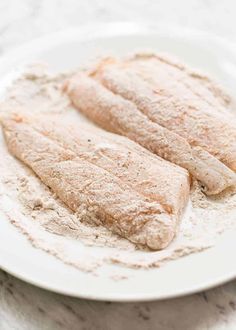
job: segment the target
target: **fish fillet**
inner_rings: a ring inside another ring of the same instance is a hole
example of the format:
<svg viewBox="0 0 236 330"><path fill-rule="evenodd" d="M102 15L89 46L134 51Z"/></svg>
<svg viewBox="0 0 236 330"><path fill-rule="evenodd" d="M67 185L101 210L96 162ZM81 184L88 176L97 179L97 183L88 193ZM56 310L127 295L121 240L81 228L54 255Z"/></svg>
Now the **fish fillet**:
<svg viewBox="0 0 236 330"><path fill-rule="evenodd" d="M199 146L190 146L187 140L151 119L146 110L141 112L140 108L140 104L144 107L147 104L152 101L149 90L149 86L139 86L143 81L136 75L137 80L130 79L128 84L122 84L123 72L121 72L121 80L118 72L114 74L112 65L109 63L108 67L109 71L112 70L111 76L115 79L120 79L118 84L107 84L113 79L106 79L107 70L103 75L105 65L98 67L96 77L99 81L87 76L83 73L79 73L67 82L65 89L75 106L90 119L105 129L128 137L161 157L181 166L189 171L193 176L199 180L206 189L207 194L216 194L235 184L235 173L232 171L216 158ZM136 97L141 99L139 105L136 101ZM101 82L105 85L104 87Z"/></svg>
<svg viewBox="0 0 236 330"><path fill-rule="evenodd" d="M9 151L33 170L47 186L51 188L65 204L84 219L106 226L110 230L136 243L145 245L152 249L162 249L170 243L178 230L178 225L189 196L189 177L187 171L153 155L126 138L105 132L100 129L80 126L75 127L72 125L65 128L65 123L59 120L52 121L48 118L38 117L40 118L3 119L2 124L5 138Z"/></svg>
<svg viewBox="0 0 236 330"><path fill-rule="evenodd" d="M210 88L213 84L208 81L207 89L202 78L201 83L187 74L185 69L179 65L178 66L160 56L156 55L144 56L138 55L125 62L111 66L103 66L105 70L100 70L101 81L110 89L135 103L141 111L145 113L151 120L183 137L189 142L191 146L199 146L213 155L234 171L236 171L236 116L225 107L229 101L220 89L215 87ZM135 90L132 84L135 80Z"/></svg>

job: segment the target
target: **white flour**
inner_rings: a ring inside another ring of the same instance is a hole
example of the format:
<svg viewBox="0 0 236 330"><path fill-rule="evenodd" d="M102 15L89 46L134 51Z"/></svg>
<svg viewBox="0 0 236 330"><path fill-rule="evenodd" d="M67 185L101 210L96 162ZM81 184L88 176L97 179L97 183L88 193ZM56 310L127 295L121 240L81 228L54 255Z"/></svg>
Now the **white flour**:
<svg viewBox="0 0 236 330"><path fill-rule="evenodd" d="M169 261L191 253L198 252L213 246L220 234L229 230L236 230L236 194L229 194L215 198L207 198L201 191L198 184L194 182L191 194L191 199L178 233L177 237L168 248L162 251L152 252L139 247L99 226L95 226L82 223L78 217L73 213L34 175L32 171L8 154L2 135L0 142L0 171L1 175L0 190L0 211L6 214L9 220L24 233L34 247L41 249L56 257L65 263L84 271L88 271L96 274L96 270L106 264L119 264L127 267L140 268L158 267ZM0 109L0 115L9 111L22 111L32 113L46 112L56 113L67 121L73 120L73 122L84 120L72 106L66 96L61 94L61 84L66 75L51 76L45 73L42 67L38 66L33 68L18 79L8 91L6 98ZM124 279L125 275L121 273L110 275L115 280Z"/></svg>

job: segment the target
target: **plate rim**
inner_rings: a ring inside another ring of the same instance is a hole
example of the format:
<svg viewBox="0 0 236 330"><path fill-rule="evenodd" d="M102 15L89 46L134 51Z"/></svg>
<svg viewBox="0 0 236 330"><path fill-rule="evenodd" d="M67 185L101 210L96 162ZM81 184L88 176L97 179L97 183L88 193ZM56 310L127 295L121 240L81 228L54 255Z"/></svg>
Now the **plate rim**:
<svg viewBox="0 0 236 330"><path fill-rule="evenodd" d="M0 64L4 63L4 61L9 61L15 58L17 53L17 57L24 53L33 52L39 47L37 43L50 43L51 47L60 43L59 39L67 36L67 40L73 39L75 35L81 38L79 39L88 39L96 37L102 37L122 35L124 36L131 34L140 35L140 33L147 33L158 35L165 33L165 35L182 37L183 38L190 35L198 38L207 40L209 39L228 49L236 54L236 41L235 43L216 34L199 29L195 29L187 27L182 27L179 25L168 25L151 22L119 21L111 22L104 23L104 22L84 24L78 27L71 27L47 34L34 38L8 50L4 55L0 55Z"/></svg>
<svg viewBox="0 0 236 330"><path fill-rule="evenodd" d="M51 286L47 284L40 280L34 280L28 275L23 275L10 270L6 267L0 265L0 269L5 272L9 274L17 279L22 281L25 283L44 290L58 294L75 298L84 299L103 302L105 301L121 303L144 302L160 301L169 299L173 299L185 297L208 290L212 289L225 284L231 281L236 279L236 272L232 271L230 275L224 276L220 276L215 282L207 281L201 285L191 286L191 288L184 291L180 289L175 291L174 293L164 294L160 295L157 297L153 294L146 294L141 297L137 295L125 295L115 296L112 294L104 296L99 296L96 294L79 294L76 292L65 290L61 288Z"/></svg>

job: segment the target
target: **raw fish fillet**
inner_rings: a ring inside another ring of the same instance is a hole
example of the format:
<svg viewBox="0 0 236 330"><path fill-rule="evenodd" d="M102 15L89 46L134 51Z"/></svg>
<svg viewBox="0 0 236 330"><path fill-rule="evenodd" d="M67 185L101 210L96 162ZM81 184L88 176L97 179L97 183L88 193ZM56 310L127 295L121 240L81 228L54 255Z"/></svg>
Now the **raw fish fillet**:
<svg viewBox="0 0 236 330"><path fill-rule="evenodd" d="M166 127L155 119L155 114L159 109L155 102L155 94L150 85L136 73L131 70L126 68L126 64L121 64L109 59L100 63L94 72L89 76L84 73L79 73L69 80L65 85L65 89L75 106L91 120L106 130L123 135L135 141L144 147L163 158L181 166L186 169L196 178L201 182L205 189L207 194L217 194L229 187L234 186L236 181L236 177L234 172L201 146L190 144L187 139ZM171 120L179 122L177 110ZM162 117L168 116L168 112L162 111Z"/></svg>
<svg viewBox="0 0 236 330"><path fill-rule="evenodd" d="M75 125L67 125L59 119L54 120L50 116L46 117L30 118L3 119L2 124L5 138L9 151L16 157L31 168L39 177L68 207L79 215L84 220L103 225L113 232L118 234L134 242L156 250L166 247L172 240L176 234L181 217L189 196L189 177L187 171L152 154L127 138L107 132L95 127Z"/></svg>

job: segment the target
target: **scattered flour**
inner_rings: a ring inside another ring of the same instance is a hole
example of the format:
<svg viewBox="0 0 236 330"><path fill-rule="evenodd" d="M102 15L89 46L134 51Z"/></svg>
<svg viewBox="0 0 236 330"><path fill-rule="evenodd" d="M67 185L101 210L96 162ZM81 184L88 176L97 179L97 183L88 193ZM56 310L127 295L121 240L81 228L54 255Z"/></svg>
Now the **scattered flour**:
<svg viewBox="0 0 236 330"><path fill-rule="evenodd" d="M131 268L146 268L159 267L167 262L195 252L198 252L213 246L220 235L228 230L236 230L236 194L231 192L221 196L212 198L206 197L201 191L197 181L192 184L191 199L180 227L177 237L166 250L153 252L137 246L100 226L84 223L57 198L50 189L45 186L32 171L10 155L7 150L2 135L0 141L0 212L4 213L7 217L28 239L34 247L43 250L64 262L80 270L97 274L96 270L105 265L116 264ZM8 111L16 112L39 113L46 112L63 116L64 121L86 121L71 105L67 97L61 93L62 82L71 74L49 75L43 66L36 66L29 69L17 79L8 90L5 100L0 106L0 116ZM119 273L114 273L110 276L115 280L125 279L126 275Z"/></svg>

